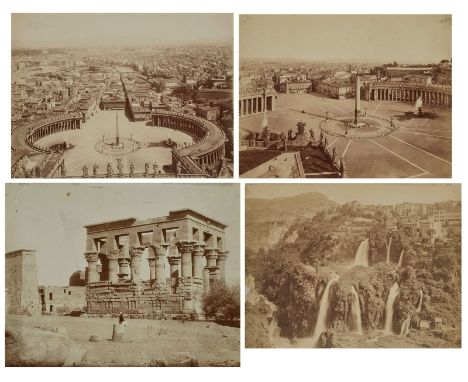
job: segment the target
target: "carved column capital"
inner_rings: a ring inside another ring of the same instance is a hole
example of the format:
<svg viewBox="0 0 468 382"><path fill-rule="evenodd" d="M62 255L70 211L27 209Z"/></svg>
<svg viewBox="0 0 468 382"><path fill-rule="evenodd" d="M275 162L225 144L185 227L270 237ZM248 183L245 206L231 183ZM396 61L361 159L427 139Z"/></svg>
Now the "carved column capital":
<svg viewBox="0 0 468 382"><path fill-rule="evenodd" d="M177 248L180 253L183 254L191 253L193 246L195 242L186 241L184 240L185 241L180 241L176 243Z"/></svg>
<svg viewBox="0 0 468 382"><path fill-rule="evenodd" d="M129 253L131 257L132 258L136 257L141 258L142 255L145 249L145 247L143 246L131 246L129 249Z"/></svg>
<svg viewBox="0 0 468 382"><path fill-rule="evenodd" d="M168 261L170 265L175 266L180 264L181 258L182 257L168 257Z"/></svg>
<svg viewBox="0 0 468 382"><path fill-rule="evenodd" d="M98 253L96 252L85 252L85 256L86 260L88 263L93 262L97 262L98 258Z"/></svg>

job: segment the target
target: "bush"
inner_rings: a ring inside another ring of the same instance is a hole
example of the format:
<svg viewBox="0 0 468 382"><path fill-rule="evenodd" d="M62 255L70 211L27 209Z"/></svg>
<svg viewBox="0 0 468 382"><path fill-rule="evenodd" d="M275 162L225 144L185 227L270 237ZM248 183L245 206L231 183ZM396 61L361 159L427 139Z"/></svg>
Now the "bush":
<svg viewBox="0 0 468 382"><path fill-rule="evenodd" d="M209 292L205 293L203 297L203 310L206 318L211 320L220 321L240 321L240 303L239 286L227 286L220 283L212 286Z"/></svg>

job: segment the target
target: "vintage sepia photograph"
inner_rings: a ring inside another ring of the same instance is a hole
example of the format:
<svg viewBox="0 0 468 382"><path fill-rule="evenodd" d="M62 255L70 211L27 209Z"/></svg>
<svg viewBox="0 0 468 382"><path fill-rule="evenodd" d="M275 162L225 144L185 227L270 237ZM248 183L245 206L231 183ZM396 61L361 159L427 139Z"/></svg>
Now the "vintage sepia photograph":
<svg viewBox="0 0 468 382"><path fill-rule="evenodd" d="M104 14L22 14L14 13L11 17L11 177L16 178L163 178L169 177L228 178L233 177L233 93L232 86L233 64L233 14L140 14L136 13Z"/></svg>
<svg viewBox="0 0 468 382"><path fill-rule="evenodd" d="M245 343L247 348L461 348L461 184L247 184L245 195L245 232L246 270Z"/></svg>
<svg viewBox="0 0 468 382"><path fill-rule="evenodd" d="M239 97L239 175L247 178L452 178L452 15L354 15L240 15L239 28L240 38Z"/></svg>
<svg viewBox="0 0 468 382"><path fill-rule="evenodd" d="M36 184L6 184L6 257L5 262L6 366L240 366L240 311L239 286L240 190L238 184L151 184Z"/></svg>

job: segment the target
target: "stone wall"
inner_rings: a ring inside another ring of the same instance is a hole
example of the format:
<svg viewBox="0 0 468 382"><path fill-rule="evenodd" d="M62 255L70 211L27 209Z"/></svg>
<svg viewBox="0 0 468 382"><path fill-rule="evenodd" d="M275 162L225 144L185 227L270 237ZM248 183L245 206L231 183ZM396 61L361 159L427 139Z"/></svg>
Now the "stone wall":
<svg viewBox="0 0 468 382"><path fill-rule="evenodd" d="M80 286L42 286L39 288L40 292L42 305L42 309L44 312L61 314L68 313L72 311L82 310L86 308L86 287Z"/></svg>
<svg viewBox="0 0 468 382"><path fill-rule="evenodd" d="M27 250L19 250L6 254L5 272L6 302L8 309L7 313L12 314L35 314L39 313L41 309L40 300L38 289L37 272L35 251Z"/></svg>

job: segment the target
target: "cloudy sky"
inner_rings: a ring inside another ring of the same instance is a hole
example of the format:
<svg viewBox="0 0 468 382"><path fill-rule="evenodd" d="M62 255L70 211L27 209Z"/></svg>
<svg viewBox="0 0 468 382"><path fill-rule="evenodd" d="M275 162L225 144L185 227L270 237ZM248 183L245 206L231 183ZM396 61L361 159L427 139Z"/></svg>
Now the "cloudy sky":
<svg viewBox="0 0 468 382"><path fill-rule="evenodd" d="M461 187L455 183L454 185L448 184L258 184L254 185L246 185L246 197L271 199L277 197L289 197L310 192L317 192L325 194L332 200L340 204L356 200L364 204L394 204L406 202L423 203L431 203L452 200L461 200Z"/></svg>
<svg viewBox="0 0 468 382"><path fill-rule="evenodd" d="M87 14L12 14L12 48L46 48L116 46L140 46L175 43L226 43L232 41L233 31L233 16L228 14Z"/></svg>
<svg viewBox="0 0 468 382"><path fill-rule="evenodd" d="M241 15L239 24L240 34L240 59L255 58L265 58L272 59L289 58L309 60L352 60L393 62L395 60L400 63L411 62L429 63L451 58L451 16L443 15Z"/></svg>
<svg viewBox="0 0 468 382"><path fill-rule="evenodd" d="M20 249L36 249L39 285L68 285L68 279L72 272L85 268L86 231L84 225L130 217L141 219L166 216L170 210L190 208L228 225L226 232L226 249L230 251L226 266L227 282L238 283L240 274L239 219L239 185L217 184L194 185L188 184L107 184L6 184L6 252ZM148 263L142 259L142 276L149 279L149 270Z"/></svg>

